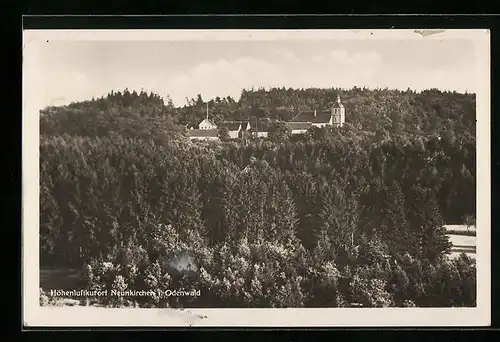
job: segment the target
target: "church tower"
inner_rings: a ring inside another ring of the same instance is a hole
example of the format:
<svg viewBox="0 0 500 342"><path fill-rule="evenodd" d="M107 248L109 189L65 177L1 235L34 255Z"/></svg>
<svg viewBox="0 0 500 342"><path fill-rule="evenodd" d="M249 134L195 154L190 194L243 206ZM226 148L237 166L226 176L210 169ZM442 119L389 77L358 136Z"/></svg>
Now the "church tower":
<svg viewBox="0 0 500 342"><path fill-rule="evenodd" d="M337 99L335 103L332 105L331 110L331 114L330 125L332 125L338 127L342 127L345 121L345 109L342 103L341 102L340 97L341 96L337 95Z"/></svg>

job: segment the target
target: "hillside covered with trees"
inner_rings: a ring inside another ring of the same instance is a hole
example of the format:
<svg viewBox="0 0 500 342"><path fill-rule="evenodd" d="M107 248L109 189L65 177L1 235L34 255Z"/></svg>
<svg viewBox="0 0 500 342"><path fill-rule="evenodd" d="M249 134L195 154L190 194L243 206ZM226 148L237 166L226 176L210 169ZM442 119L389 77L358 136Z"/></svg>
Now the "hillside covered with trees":
<svg viewBox="0 0 500 342"><path fill-rule="evenodd" d="M104 289L201 289L201 297L171 298L141 297L130 301L109 299L106 305L247 307L388 306L475 306L475 262L464 255L455 261L445 257L451 248L442 224L462 223L466 216L475 215L475 98L473 94L444 93L436 90L422 92L356 89L340 91L346 110L346 123L343 128L313 129L303 136L292 136L274 121L286 120L300 110L326 107L337 96L338 89L293 89L244 90L238 103L229 97L217 98L208 104L216 121L247 119L270 123L269 138L213 143L189 142L184 126L198 123L205 116L206 104L200 96L177 108L167 99L166 104L158 95L123 91L90 101L43 109L40 119L40 248L41 266L75 267L84 269L83 287ZM179 273L162 263L163 258L177 252L187 253L196 261L197 271L193 274Z"/></svg>

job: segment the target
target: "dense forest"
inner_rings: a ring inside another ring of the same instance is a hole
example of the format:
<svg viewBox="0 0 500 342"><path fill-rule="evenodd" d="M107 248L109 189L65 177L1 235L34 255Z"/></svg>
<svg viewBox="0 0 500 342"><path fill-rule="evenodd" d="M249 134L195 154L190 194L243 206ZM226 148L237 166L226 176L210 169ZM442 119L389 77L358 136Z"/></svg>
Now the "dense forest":
<svg viewBox="0 0 500 342"><path fill-rule="evenodd" d="M461 224L466 216L475 216L475 95L433 90L421 92L380 89L274 89L244 90L238 102L229 97L210 100L211 114L217 123L227 120L254 120L271 125L268 138L215 142L192 142L187 139L185 126L199 123L205 115L206 103L200 95L180 108L152 93L113 92L101 98L40 111L40 248L41 266L74 267L83 269L82 285L94 289L201 289L202 297L102 299L106 305L137 305L147 307L284 307L476 306L476 263L467 257L448 259L450 245L443 224ZM291 136L287 130L276 129L280 122L305 109L327 108L340 91L346 110L346 124L341 128L312 129L304 135ZM162 262L165 257L184 252L196 261L196 272L179 272Z"/></svg>

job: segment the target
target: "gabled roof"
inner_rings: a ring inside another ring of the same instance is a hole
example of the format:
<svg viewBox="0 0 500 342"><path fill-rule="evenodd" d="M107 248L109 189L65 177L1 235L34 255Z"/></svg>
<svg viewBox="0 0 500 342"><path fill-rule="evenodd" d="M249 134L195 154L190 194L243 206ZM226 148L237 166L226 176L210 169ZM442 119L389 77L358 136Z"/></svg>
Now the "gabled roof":
<svg viewBox="0 0 500 342"><path fill-rule="evenodd" d="M330 111L316 111L316 116L314 111L306 111L300 113L290 120L290 122L300 122L321 123L327 123L330 121L331 115Z"/></svg>
<svg viewBox="0 0 500 342"><path fill-rule="evenodd" d="M311 123L301 122L289 122L288 125L292 130L306 130L312 127L312 125Z"/></svg>
<svg viewBox="0 0 500 342"><path fill-rule="evenodd" d="M192 137L218 137L218 130L209 130L191 129L193 130L188 130L188 135Z"/></svg>
<svg viewBox="0 0 500 342"><path fill-rule="evenodd" d="M226 127L229 131L237 131L239 128L241 124L240 122L223 122L225 123L221 124L222 127Z"/></svg>
<svg viewBox="0 0 500 342"><path fill-rule="evenodd" d="M247 127L247 125L250 125L251 127L251 123L248 121L226 121L220 126L226 127L231 131L237 131L241 124L241 129L245 130Z"/></svg>
<svg viewBox="0 0 500 342"><path fill-rule="evenodd" d="M216 126L215 123L214 123L210 120L205 118L205 119L201 121L199 125L201 125L203 123L209 124L213 126Z"/></svg>

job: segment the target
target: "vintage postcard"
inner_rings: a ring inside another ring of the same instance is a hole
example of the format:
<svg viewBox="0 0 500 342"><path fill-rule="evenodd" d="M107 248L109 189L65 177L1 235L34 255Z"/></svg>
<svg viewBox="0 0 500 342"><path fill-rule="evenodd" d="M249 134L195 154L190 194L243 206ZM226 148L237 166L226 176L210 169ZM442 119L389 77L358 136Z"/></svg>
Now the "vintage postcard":
<svg viewBox="0 0 500 342"><path fill-rule="evenodd" d="M23 322L27 327L167 326L362 327L395 326L485 326L490 324L490 41L489 30L414 30L24 30L23 44Z"/></svg>

